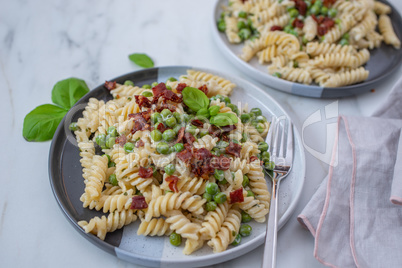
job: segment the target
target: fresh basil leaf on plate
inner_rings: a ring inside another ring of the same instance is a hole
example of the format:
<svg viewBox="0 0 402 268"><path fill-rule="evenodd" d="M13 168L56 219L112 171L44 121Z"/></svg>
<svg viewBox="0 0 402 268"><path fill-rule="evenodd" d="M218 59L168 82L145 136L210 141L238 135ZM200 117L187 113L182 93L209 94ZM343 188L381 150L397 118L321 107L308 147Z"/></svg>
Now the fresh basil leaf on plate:
<svg viewBox="0 0 402 268"><path fill-rule="evenodd" d="M73 105L87 93L90 91L87 85L83 80L76 78L67 78L69 79L62 80L56 83L57 84L53 87L52 94L52 102L66 109L70 109Z"/></svg>
<svg viewBox="0 0 402 268"><path fill-rule="evenodd" d="M238 123L238 119L236 115L231 113L220 113L216 115L212 117L211 116L210 123L217 126L222 126L233 125Z"/></svg>
<svg viewBox="0 0 402 268"><path fill-rule="evenodd" d="M198 112L200 109L205 108L207 109L209 105L209 100L205 93L200 90L196 88L191 87L187 87L182 90L183 101L189 108L195 112Z"/></svg>
<svg viewBox="0 0 402 268"><path fill-rule="evenodd" d="M130 55L129 54L129 59L137 65L144 68L149 68L154 67L154 63L153 61L148 55L140 53L135 53Z"/></svg>
<svg viewBox="0 0 402 268"><path fill-rule="evenodd" d="M24 138L28 141L44 141L52 139L53 136L59 124L65 115L68 111L67 109L50 104L45 104L37 107L28 114L26 116L24 119L23 128L23 134Z"/></svg>

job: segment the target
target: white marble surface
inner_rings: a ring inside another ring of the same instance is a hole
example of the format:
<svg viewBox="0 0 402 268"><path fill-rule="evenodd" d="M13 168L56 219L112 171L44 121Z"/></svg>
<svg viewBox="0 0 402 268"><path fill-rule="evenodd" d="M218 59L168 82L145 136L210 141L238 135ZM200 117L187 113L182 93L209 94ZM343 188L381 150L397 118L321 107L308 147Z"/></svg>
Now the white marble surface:
<svg viewBox="0 0 402 268"><path fill-rule="evenodd" d="M71 76L82 78L92 88L113 77L140 69L128 60L127 55L136 52L144 52L152 56L157 66L172 65L188 65L211 68L244 77L242 73L229 63L217 50L210 31L210 17L215 0L192 1L180 0L160 1L154 0L140 1L118 0L114 1L98 0L43 0L39 1L21 0L0 0L0 79L2 102L0 114L2 149L0 160L2 173L0 191L0 267L139 267L120 260L94 246L80 236L63 215L55 200L50 187L48 175L48 155L50 142L28 143L22 138L22 124L25 115L37 105L51 102L50 93L55 82ZM299 203L293 216L279 233L278 252L278 267L323 267L313 256L313 237L298 224L296 218L310 198L327 172L326 165L306 151L307 170L305 187ZM400 69L373 92L356 97L338 100L339 112L345 114L368 115L383 101L393 84L402 73ZM265 87L267 91L287 109L299 130L308 116L337 100L308 99L283 93ZM259 248L250 253L226 263L219 264L213 267L260 267L263 248ZM306 144L324 152L325 122L321 122L304 131ZM402 1L391 0L398 10L402 13Z"/></svg>

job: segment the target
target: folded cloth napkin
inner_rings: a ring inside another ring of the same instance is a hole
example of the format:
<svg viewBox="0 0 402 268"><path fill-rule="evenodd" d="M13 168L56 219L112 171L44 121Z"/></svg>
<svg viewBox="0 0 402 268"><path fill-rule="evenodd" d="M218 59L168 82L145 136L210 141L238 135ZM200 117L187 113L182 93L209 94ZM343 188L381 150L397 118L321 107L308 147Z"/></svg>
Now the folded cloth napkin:
<svg viewBox="0 0 402 268"><path fill-rule="evenodd" d="M333 267L402 267L402 213L402 79L400 79L394 87L384 105L371 117L339 116L338 121L338 131L335 142L332 160L328 174L310 201L298 217L299 222L311 232L315 240L314 255L322 264Z"/></svg>

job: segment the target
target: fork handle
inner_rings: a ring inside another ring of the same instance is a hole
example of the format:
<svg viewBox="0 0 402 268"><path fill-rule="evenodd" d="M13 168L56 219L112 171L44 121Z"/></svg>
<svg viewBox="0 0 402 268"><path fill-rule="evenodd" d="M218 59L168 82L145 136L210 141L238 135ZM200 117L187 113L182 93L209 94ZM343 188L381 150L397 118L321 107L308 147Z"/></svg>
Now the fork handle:
<svg viewBox="0 0 402 268"><path fill-rule="evenodd" d="M272 183L272 194L271 198L269 215L265 241L265 244L263 257L262 268L267 268L271 267L272 268L276 267L276 259L277 237L277 217L278 197L279 181L273 178Z"/></svg>

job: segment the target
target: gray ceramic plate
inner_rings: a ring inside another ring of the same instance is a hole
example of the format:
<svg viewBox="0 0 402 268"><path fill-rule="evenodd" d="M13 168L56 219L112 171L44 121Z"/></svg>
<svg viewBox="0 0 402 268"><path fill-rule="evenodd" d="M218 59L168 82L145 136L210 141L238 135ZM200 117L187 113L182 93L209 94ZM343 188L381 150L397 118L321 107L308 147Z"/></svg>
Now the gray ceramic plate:
<svg viewBox="0 0 402 268"><path fill-rule="evenodd" d="M267 72L267 65L260 65L255 58L248 62L244 61L238 57L244 44L233 44L229 43L224 33L218 32L216 23L219 18L222 11L222 5L227 4L228 0L217 0L211 20L211 26L214 39L221 52L236 66L244 73L262 83L279 90L292 94L317 98L336 98L356 95L372 90L391 74L398 69L402 61L402 49L398 50L388 45L382 44L380 48L376 49L370 51L371 57L365 68L370 71L368 79L361 83L353 85L335 88L325 88L314 85L311 86L298 83L295 83L274 77ZM396 33L400 40L402 40L402 18L395 8L386 1L380 0L392 7L391 20Z"/></svg>
<svg viewBox="0 0 402 268"><path fill-rule="evenodd" d="M84 184L81 170L79 152L73 135L68 129L68 125L79 118L89 98L93 97L98 99L107 100L111 99L109 92L101 85L88 93L70 110L59 126L54 136L50 150L49 161L49 170L50 182L56 199L65 216L78 232L95 245L121 259L138 264L156 267L195 267L209 265L225 261L237 257L250 251L263 243L265 232L265 224L251 223L253 230L252 235L243 239L241 245L234 247L230 246L227 251L217 254L213 254L211 249L206 246L202 249L188 256L182 254L183 245L177 248L170 245L168 237L149 237L137 236L136 232L139 222L134 223L107 235L104 242L91 234L86 234L76 223L81 220L88 220L95 216L101 216L102 213L84 208L79 198L84 191ZM270 117L269 115L281 116L286 114L283 108L263 90L244 80L228 76L214 71L184 66L178 67L163 67L143 70L131 73L112 79L122 84L125 80L131 80L137 85L150 84L155 81L161 82L172 76L177 77L186 73L186 69L195 69L217 74L230 80L237 84L232 96L232 103L248 102L249 107L260 107L264 115ZM294 210L303 188L305 172L305 161L303 149L299 134L295 128L295 153L294 166L291 173L281 186L279 201L279 226L283 226Z"/></svg>

